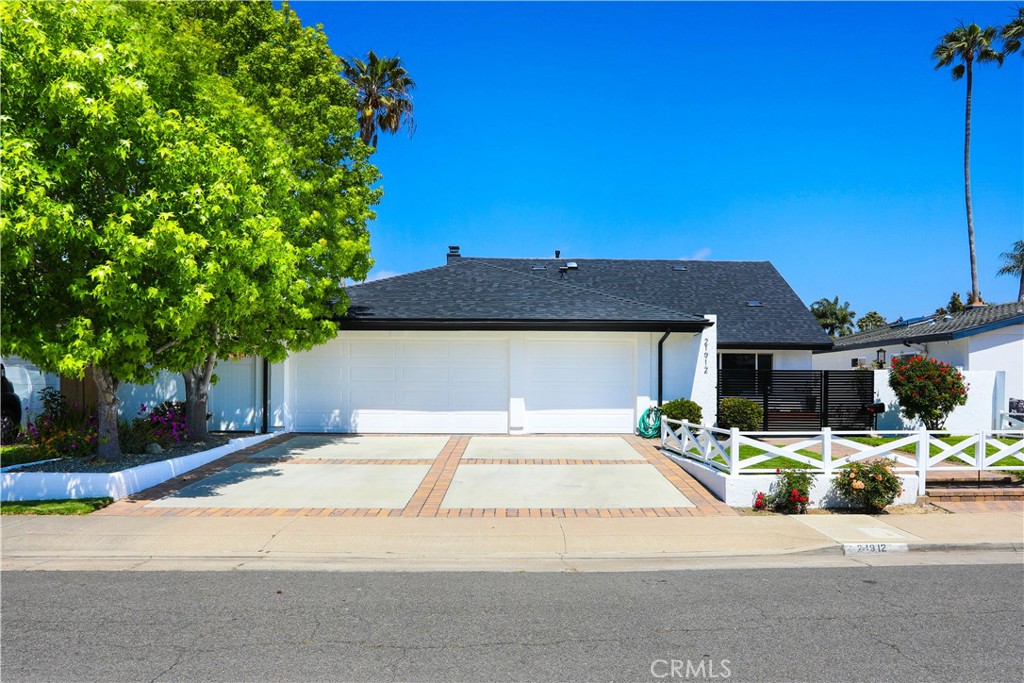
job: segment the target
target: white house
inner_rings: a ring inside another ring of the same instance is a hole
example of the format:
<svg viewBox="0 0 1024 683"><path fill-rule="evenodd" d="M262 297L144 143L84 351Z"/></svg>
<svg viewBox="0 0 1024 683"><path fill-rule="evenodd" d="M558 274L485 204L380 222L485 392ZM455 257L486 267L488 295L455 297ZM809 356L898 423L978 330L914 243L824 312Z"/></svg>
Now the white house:
<svg viewBox="0 0 1024 683"><path fill-rule="evenodd" d="M816 351L813 357L813 368L825 370L849 369L868 365L877 360L888 362L895 355L924 355L950 364L964 371L990 371L1002 374L1003 387L997 389L1001 396L999 410L1006 410L1009 400L1024 399L1024 303L1009 303L997 305L970 307L964 312L939 316L925 316L837 339L832 349Z"/></svg>
<svg viewBox="0 0 1024 683"><path fill-rule="evenodd" d="M643 410L664 401L686 396L701 405L705 421L716 421L718 369L811 369L813 351L831 347L830 341L799 298L769 262L590 259L545 258L533 259L469 258L452 246L443 266L349 287L350 306L335 340L271 366L255 358L218 364L219 382L211 389L211 428L236 430L387 433L632 433ZM164 373L150 386L121 386L122 414L130 418L141 404L183 398L182 378Z"/></svg>

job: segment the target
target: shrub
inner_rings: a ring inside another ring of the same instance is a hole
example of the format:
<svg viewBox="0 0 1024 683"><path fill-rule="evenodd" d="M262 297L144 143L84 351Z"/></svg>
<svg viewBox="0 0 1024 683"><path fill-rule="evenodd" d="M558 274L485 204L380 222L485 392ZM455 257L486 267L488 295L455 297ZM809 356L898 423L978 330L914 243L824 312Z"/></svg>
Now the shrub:
<svg viewBox="0 0 1024 683"><path fill-rule="evenodd" d="M833 487L838 493L860 507L876 513L881 512L902 493L902 479L892 471L895 461L888 459L880 459L871 463L855 464L843 469L834 476Z"/></svg>
<svg viewBox="0 0 1024 683"><path fill-rule="evenodd" d="M178 401L166 401L152 408L147 418L152 430L153 440L163 446L180 442L188 438L188 434L185 409L185 403ZM141 404L140 417L146 413L146 404Z"/></svg>
<svg viewBox="0 0 1024 683"><path fill-rule="evenodd" d="M670 419L677 420L681 420L696 424L702 424L702 410L700 405L693 401L684 398L680 398L675 400L664 403L661 408L662 415Z"/></svg>
<svg viewBox="0 0 1024 683"><path fill-rule="evenodd" d="M148 418L137 418L130 421L119 421L119 440L123 452L136 454L145 452L148 445L152 443L159 443L154 431L152 424Z"/></svg>
<svg viewBox="0 0 1024 683"><path fill-rule="evenodd" d="M95 412L79 408L77 405L69 405L63 395L56 388L46 387L40 391L40 398L44 408L35 420L28 423L28 435L41 457L45 459L67 457L83 457L92 456L95 452L98 441L97 430L97 417Z"/></svg>
<svg viewBox="0 0 1024 683"><path fill-rule="evenodd" d="M768 494L761 492L756 494L753 508L757 510L769 510L786 514L801 514L805 512L809 501L809 492L815 476L805 471L789 469L785 470L777 469L777 480Z"/></svg>
<svg viewBox="0 0 1024 683"><path fill-rule="evenodd" d="M759 404L749 400L740 398L727 398L722 400L719 411L718 420L719 426L726 429L734 427L744 431L755 431L761 429L763 422L763 409Z"/></svg>
<svg viewBox="0 0 1024 683"><path fill-rule="evenodd" d="M955 407L966 403L968 387L959 371L948 364L918 355L908 357L894 357L891 362L891 370L889 374L889 383L896 395L904 416L909 419L920 419L928 430L941 429L946 419Z"/></svg>

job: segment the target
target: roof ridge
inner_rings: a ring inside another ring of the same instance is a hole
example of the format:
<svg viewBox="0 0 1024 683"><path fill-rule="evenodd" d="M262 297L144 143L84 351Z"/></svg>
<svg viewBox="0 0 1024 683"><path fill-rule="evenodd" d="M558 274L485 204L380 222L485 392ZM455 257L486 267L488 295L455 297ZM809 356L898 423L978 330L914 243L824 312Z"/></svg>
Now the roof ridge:
<svg viewBox="0 0 1024 683"><path fill-rule="evenodd" d="M395 280L425 273L441 270L459 263L462 259L430 268L420 270L416 270L408 273L401 273L384 278L380 278L375 280L365 280L354 284L349 287L353 288L360 287L386 281Z"/></svg>
<svg viewBox="0 0 1024 683"><path fill-rule="evenodd" d="M638 305L672 314L689 316L697 318L703 318L704 314L689 313L616 295L586 287L561 279L556 281L529 275L509 268L486 263L480 263L485 267L513 274L526 278L531 278L555 286L563 286L631 304Z"/></svg>

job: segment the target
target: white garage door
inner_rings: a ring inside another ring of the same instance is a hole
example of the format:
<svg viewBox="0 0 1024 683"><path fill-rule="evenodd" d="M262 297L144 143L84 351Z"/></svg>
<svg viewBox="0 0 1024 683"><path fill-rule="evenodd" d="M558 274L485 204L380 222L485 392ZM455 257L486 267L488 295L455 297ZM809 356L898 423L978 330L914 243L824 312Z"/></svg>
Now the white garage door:
<svg viewBox="0 0 1024 683"><path fill-rule="evenodd" d="M327 431L373 433L506 433L508 429L508 346L505 340L486 339L452 340L355 337L338 340L291 358L295 369L295 428L300 431Z"/></svg>
<svg viewBox="0 0 1024 683"><path fill-rule="evenodd" d="M634 371L635 342L629 340L605 341L531 340L527 342L526 431L533 433L629 433L633 431L635 410Z"/></svg>

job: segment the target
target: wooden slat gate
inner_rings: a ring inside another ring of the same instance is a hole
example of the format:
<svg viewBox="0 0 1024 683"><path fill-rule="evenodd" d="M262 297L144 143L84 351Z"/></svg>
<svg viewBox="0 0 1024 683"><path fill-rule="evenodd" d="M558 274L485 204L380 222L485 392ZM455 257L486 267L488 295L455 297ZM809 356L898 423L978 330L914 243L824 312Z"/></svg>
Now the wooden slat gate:
<svg viewBox="0 0 1024 683"><path fill-rule="evenodd" d="M804 431L817 430L827 426L836 429L860 430L873 428L873 417L864 409L874 401L873 373L864 371L764 370L719 370L718 395L719 407L723 399L733 397L744 398L759 403L764 411L763 431Z"/></svg>

